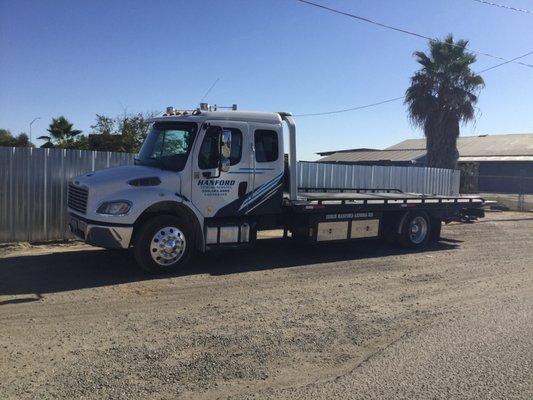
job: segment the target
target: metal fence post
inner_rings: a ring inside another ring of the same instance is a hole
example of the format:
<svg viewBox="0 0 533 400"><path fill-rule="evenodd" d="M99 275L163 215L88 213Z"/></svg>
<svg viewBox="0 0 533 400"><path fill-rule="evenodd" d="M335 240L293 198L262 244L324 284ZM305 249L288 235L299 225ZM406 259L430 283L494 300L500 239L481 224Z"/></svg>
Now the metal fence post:
<svg viewBox="0 0 533 400"><path fill-rule="evenodd" d="M48 236L47 222L47 218L48 198L47 200L48 192L48 176L47 178L48 170L48 163L49 149L47 148L44 153L44 168L43 191L43 233L46 239Z"/></svg>
<svg viewBox="0 0 533 400"><path fill-rule="evenodd" d="M521 168L520 172L519 181L519 185L518 206L518 210L521 211L525 211L525 195L524 197L525 189L525 184L524 186L525 180L525 170Z"/></svg>

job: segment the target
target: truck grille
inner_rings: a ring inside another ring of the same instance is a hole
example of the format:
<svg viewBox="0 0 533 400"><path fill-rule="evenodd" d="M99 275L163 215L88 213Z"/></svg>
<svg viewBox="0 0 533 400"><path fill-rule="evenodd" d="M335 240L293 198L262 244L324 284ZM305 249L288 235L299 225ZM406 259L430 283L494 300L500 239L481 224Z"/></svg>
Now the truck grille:
<svg viewBox="0 0 533 400"><path fill-rule="evenodd" d="M88 190L84 188L75 185L69 182L68 189L68 207L79 212L84 214L86 213L88 194Z"/></svg>

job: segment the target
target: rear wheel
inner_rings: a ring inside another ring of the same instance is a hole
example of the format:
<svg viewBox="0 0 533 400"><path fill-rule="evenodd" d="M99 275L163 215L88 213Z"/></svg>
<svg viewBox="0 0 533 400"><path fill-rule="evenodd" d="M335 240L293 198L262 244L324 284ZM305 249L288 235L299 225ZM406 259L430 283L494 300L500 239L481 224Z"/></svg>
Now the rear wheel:
<svg viewBox="0 0 533 400"><path fill-rule="evenodd" d="M136 260L140 267L148 272L155 273L172 272L185 266L189 260L193 250L194 244L192 232L182 219L171 215L160 215L147 220L144 224L140 226L135 238L133 251Z"/></svg>
<svg viewBox="0 0 533 400"><path fill-rule="evenodd" d="M402 218L401 223L398 241L402 246L411 248L422 247L426 245L429 239L430 233L430 222L426 212L410 212Z"/></svg>

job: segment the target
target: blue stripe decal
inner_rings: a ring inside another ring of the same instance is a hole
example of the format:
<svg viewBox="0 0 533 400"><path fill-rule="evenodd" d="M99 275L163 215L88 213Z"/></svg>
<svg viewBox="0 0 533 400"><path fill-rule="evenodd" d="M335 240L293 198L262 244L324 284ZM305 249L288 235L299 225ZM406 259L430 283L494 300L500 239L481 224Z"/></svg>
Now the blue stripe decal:
<svg viewBox="0 0 533 400"><path fill-rule="evenodd" d="M266 196L265 196L253 206L248 210L245 212L247 213L251 211L274 195L281 186L281 184L280 184L276 186L269 192L268 192Z"/></svg>
<svg viewBox="0 0 533 400"><path fill-rule="evenodd" d="M254 170L263 171L267 171L276 170L273 168L257 168L245 167L247 168L242 167L244 168L239 168L239 170Z"/></svg>
<svg viewBox="0 0 533 400"><path fill-rule="evenodd" d="M239 211L253 202L261 198L261 196L268 192L271 189L279 183L283 176L283 172L270 181L258 187L257 189L250 193L244 201L239 209Z"/></svg>
<svg viewBox="0 0 533 400"><path fill-rule="evenodd" d="M267 190L272 186L276 184L282 176L282 174L281 174L277 176L272 180L260 186L251 193L251 198L254 198L265 192Z"/></svg>
<svg viewBox="0 0 533 400"><path fill-rule="evenodd" d="M249 175L256 174L264 174L264 172L255 172L255 173L252 171L230 171L229 174L244 174Z"/></svg>
<svg viewBox="0 0 533 400"><path fill-rule="evenodd" d="M256 192L254 191L244 200L239 209L240 210L246 207L251 203L257 199L262 194L260 193L256 193L258 194L254 196L254 195Z"/></svg>
<svg viewBox="0 0 533 400"><path fill-rule="evenodd" d="M250 193L250 196L254 195L254 193L261 191L268 186L269 186L282 177L283 173L280 173L280 174L273 178L272 180L268 181L261 185L256 188L255 189L254 191Z"/></svg>

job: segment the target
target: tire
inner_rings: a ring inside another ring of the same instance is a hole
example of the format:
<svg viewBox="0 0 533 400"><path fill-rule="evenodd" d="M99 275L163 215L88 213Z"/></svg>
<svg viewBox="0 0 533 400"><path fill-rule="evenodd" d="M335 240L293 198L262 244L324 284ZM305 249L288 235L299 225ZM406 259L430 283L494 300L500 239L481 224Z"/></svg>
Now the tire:
<svg viewBox="0 0 533 400"><path fill-rule="evenodd" d="M437 218L431 218L430 221L430 231L429 240L433 242L435 242L439 241L441 237L442 222L443 221Z"/></svg>
<svg viewBox="0 0 533 400"><path fill-rule="evenodd" d="M425 246L429 240L431 228L430 220L427 214L422 211L414 211L412 212L408 212L401 220L399 229L400 233L398 237L398 241L401 246L408 248L420 248Z"/></svg>
<svg viewBox="0 0 533 400"><path fill-rule="evenodd" d="M187 264L194 250L195 243L193 232L184 219L171 215L160 215L149 219L142 224L135 235L133 250L134 257L138 265L144 270L151 273L161 273L172 272L184 268Z"/></svg>

